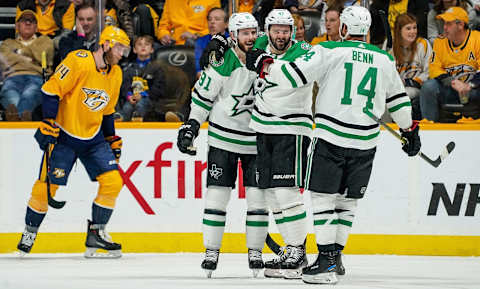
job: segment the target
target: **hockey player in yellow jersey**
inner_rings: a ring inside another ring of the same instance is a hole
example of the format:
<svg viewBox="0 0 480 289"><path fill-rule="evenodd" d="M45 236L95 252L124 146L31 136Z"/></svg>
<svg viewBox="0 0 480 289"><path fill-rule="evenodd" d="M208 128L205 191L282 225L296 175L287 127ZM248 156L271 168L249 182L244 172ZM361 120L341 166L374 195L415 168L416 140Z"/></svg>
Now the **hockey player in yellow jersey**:
<svg viewBox="0 0 480 289"><path fill-rule="evenodd" d="M433 52L430 63L429 70L429 79L423 84L420 94L420 104L423 118L434 121L439 121L439 108L440 104L465 104L470 102L475 103L480 100L480 92L477 90L473 90L467 95L457 87L463 87L465 83L470 83L476 73L480 68L480 32L468 29L468 16L466 11L460 7L451 7L444 13L436 16L444 21L444 30L445 38L436 38L433 45Z"/></svg>
<svg viewBox="0 0 480 289"><path fill-rule="evenodd" d="M17 247L22 254L29 253L35 240L38 229L48 210L48 194L54 197L59 185L66 185L69 174L76 160L80 159L92 181L98 181L99 185L98 193L92 205L92 221L88 220L88 224L85 257L121 257L121 244L113 243L105 229L114 208L116 199L123 185L117 164L121 154L122 140L115 133L113 115L118 98L123 73L117 64L122 57L128 56L130 49L130 40L123 30L112 26L107 26L100 35L99 48L93 53L86 50L78 50L71 52L57 68L53 76L42 86L43 98L42 109L44 118L35 134L35 138L41 149L45 151L42 161L39 177L33 187L25 218L26 228ZM97 249L107 250L108 254L100 255L96 253Z"/></svg>

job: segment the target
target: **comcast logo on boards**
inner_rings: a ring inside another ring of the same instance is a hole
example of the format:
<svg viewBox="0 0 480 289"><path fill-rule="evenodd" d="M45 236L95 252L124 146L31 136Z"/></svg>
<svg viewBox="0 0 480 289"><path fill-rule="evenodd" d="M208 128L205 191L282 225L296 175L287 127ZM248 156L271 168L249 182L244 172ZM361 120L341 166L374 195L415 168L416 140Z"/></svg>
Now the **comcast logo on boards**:
<svg viewBox="0 0 480 289"><path fill-rule="evenodd" d="M461 211L462 203L464 203L465 190L467 187L467 183L457 183L455 191L452 198L451 198L446 189L444 183L432 183L433 188L427 215L430 216L436 216L438 213L440 204L441 202L448 216L475 216L475 212L478 204L480 204L480 199L479 194L480 188L480 184L468 184L470 188L465 209Z"/></svg>

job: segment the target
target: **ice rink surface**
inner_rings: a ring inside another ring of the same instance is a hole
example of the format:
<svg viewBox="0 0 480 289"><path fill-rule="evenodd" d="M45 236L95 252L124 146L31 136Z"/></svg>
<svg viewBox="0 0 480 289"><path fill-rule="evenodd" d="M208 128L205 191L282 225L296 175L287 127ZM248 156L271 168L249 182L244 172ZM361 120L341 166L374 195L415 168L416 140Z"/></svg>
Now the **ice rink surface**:
<svg viewBox="0 0 480 289"><path fill-rule="evenodd" d="M221 254L218 267L211 279L206 279L204 271L199 267L204 254L125 254L121 259L86 259L80 254L33 254L20 258L13 254L0 254L0 289L78 289L113 288L117 289L182 288L190 289L199 288L212 289L219 288L246 288L265 289L331 287L342 289L396 288L407 289L480 289L480 258L466 257L436 257L373 255L348 255L344 257L347 274L335 285L308 285L299 280L267 279L262 276L253 279L251 271L247 266L247 254ZM263 259L268 260L273 255L265 255ZM313 262L315 256L311 255L308 262Z"/></svg>

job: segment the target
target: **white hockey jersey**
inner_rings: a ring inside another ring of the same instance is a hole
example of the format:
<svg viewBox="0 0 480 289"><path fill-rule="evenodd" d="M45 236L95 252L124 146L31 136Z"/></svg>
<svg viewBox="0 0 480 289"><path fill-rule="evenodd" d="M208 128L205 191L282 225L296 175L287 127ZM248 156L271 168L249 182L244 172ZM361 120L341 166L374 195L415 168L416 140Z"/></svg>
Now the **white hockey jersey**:
<svg viewBox="0 0 480 289"><path fill-rule="evenodd" d="M256 91L255 105L252 114L252 120L249 126L257 132L268 134L282 134L303 135L311 137L313 125L312 108L312 93L313 83L308 83L305 85L297 87L277 87L278 84L274 82L268 82L262 91ZM292 61L308 52L312 46L306 42L301 42L295 42L284 54L280 55L271 54L277 59ZM270 53L268 42L268 37L265 35L256 40L255 47L265 50Z"/></svg>
<svg viewBox="0 0 480 289"><path fill-rule="evenodd" d="M392 56L375 46L359 41L347 41L343 42L322 42L315 46L306 54L293 62L281 61L276 61L270 66L266 80L288 89L302 86L313 81L318 81L319 91L315 106L315 124L314 137L318 137L336 145L349 148L364 149L370 149L376 146L380 126L365 113L363 109L367 109L380 119L386 105L392 117L401 128L408 128L412 125L411 112L411 104L398 73Z"/></svg>
<svg viewBox="0 0 480 289"><path fill-rule="evenodd" d="M195 119L201 124L208 119L209 123L208 134L208 145L232 152L246 154L256 154L256 134L249 126L254 100L253 83L256 78L256 73L248 70L239 59L236 53L233 49L229 49L225 54L223 62L216 66L211 65L203 71L199 79L195 84L192 93L192 97L190 119Z"/></svg>

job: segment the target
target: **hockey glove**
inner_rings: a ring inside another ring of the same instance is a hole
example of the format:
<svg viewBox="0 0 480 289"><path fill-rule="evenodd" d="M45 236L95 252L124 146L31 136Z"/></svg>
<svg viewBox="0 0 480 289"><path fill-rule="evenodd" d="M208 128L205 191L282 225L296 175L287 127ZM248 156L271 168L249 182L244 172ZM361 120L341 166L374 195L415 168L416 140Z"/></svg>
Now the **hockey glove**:
<svg viewBox="0 0 480 289"><path fill-rule="evenodd" d="M254 71L258 74L260 78L264 78L265 76L265 72L263 71L266 64L271 64L274 60L272 56L267 53L263 50L259 49L254 49L256 50L251 50L247 51L246 56L246 66L248 70Z"/></svg>
<svg viewBox="0 0 480 289"><path fill-rule="evenodd" d="M402 138L406 140L403 144L402 149L403 151L407 153L408 156L414 156L418 154L420 150L421 146L421 143L419 135L419 130L418 121L413 121L412 125L410 128L406 130L400 129Z"/></svg>
<svg viewBox="0 0 480 289"><path fill-rule="evenodd" d="M57 143L57 139L59 135L60 130L53 119L44 119L40 124L39 128L37 130L34 135L34 137L38 143L41 149L45 151L47 148L49 144L55 144Z"/></svg>
<svg viewBox="0 0 480 289"><path fill-rule="evenodd" d="M117 162L118 163L121 156L121 151L123 143L122 138L118 136L114 135L116 136L111 136L105 137L105 140L108 142L115 157Z"/></svg>
<svg viewBox="0 0 480 289"><path fill-rule="evenodd" d="M420 83L415 80L411 78L407 78L406 80L405 78L405 87L412 87L420 89L421 87Z"/></svg>
<svg viewBox="0 0 480 289"><path fill-rule="evenodd" d="M210 57L213 52L215 55L215 61L220 62L224 55L226 51L229 47L227 38L221 34L217 34L212 36L211 40L203 51L199 61L200 67L203 70L214 60Z"/></svg>
<svg viewBox="0 0 480 289"><path fill-rule="evenodd" d="M180 151L187 154L192 155L196 155L196 149L192 145L194 140L198 135L200 125L197 121L193 119L189 119L188 121L183 124L180 128L178 133L177 146Z"/></svg>

